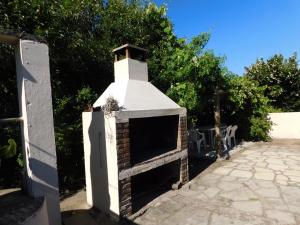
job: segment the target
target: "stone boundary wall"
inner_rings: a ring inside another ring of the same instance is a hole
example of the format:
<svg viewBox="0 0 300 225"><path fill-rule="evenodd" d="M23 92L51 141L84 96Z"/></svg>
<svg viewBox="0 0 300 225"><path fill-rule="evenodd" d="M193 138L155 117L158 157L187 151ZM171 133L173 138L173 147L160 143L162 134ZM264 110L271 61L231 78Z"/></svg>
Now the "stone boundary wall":
<svg viewBox="0 0 300 225"><path fill-rule="evenodd" d="M285 112L281 113L269 113L269 117L273 124L270 133L269 133L272 138L277 139L300 139L300 112Z"/></svg>
<svg viewBox="0 0 300 225"><path fill-rule="evenodd" d="M41 206L34 214L29 217L23 222L22 221L21 225L48 225L49 223L48 209L47 206L46 198L44 198Z"/></svg>

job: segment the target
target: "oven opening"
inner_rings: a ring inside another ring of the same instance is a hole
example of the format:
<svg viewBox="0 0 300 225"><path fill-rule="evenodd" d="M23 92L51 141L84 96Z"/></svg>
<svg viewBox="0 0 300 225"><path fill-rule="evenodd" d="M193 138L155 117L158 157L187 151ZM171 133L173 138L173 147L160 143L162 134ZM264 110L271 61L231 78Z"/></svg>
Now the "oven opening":
<svg viewBox="0 0 300 225"><path fill-rule="evenodd" d="M178 125L179 117L178 115L174 115L170 116L153 117L143 118L137 118L129 120L130 142L130 147L131 165L134 165L150 159L177 148Z"/></svg>
<svg viewBox="0 0 300 225"><path fill-rule="evenodd" d="M173 184L180 180L180 160L176 160L176 161L169 163L141 174L136 175L131 178L132 186L132 207L133 213L137 212L137 211L160 195L167 191L171 190Z"/></svg>

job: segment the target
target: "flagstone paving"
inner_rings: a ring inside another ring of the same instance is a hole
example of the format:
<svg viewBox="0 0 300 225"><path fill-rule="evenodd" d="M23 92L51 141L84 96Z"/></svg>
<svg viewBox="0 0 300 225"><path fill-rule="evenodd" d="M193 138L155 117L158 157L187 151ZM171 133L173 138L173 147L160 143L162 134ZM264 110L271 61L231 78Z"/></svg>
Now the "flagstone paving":
<svg viewBox="0 0 300 225"><path fill-rule="evenodd" d="M145 213L135 219L134 223L142 225L151 225L158 224L165 225L169 224L176 225L216 225L220 224L224 225L231 224L237 225L256 224L278 224L282 225L293 224L300 224L300 141L294 141L276 142L268 143L256 143L249 147L234 155L230 160L217 162L178 191L171 191L161 196L155 200Z"/></svg>
<svg viewBox="0 0 300 225"><path fill-rule="evenodd" d="M139 225L226 225L230 224L237 225L290 225L300 224L300 140L280 140L269 143L256 143L238 152L229 160L216 162L203 172L197 176L186 185L179 190L175 191L170 191L162 195L151 202L144 213L128 224ZM63 220L65 225L81 225L85 224L94 225L100 224L105 225L117 225L102 214L91 209L86 205L85 192L82 191L77 194L61 202L61 207L63 214Z"/></svg>

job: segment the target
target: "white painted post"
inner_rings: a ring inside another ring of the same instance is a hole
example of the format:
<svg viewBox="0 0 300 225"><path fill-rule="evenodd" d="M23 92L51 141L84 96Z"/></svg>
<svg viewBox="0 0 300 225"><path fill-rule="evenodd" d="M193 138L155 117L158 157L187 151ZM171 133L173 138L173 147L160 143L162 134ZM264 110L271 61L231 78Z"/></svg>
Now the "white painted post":
<svg viewBox="0 0 300 225"><path fill-rule="evenodd" d="M46 44L27 40L19 40L16 50L16 58L17 78L20 113L23 119L22 130L24 154L24 159L26 163L26 182L28 194L36 198L44 196L47 203L49 222L50 225L56 225L61 224L61 220L59 202L59 193L56 154L53 119L49 63L48 48Z"/></svg>

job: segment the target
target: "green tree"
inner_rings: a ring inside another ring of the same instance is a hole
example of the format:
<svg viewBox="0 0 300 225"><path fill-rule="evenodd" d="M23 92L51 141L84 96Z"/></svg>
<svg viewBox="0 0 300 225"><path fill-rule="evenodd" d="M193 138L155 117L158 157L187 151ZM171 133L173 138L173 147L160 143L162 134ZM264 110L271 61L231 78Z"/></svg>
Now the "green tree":
<svg viewBox="0 0 300 225"><path fill-rule="evenodd" d="M205 47L211 35L207 33L203 33L193 38L189 43L183 39L177 39L176 42L171 42L162 40L161 46L166 46L163 51L159 51L161 63L155 63L160 66L159 71L160 76L153 80L155 84L156 84L181 106L187 108L189 116L190 122L199 123L202 118L204 122L203 112L212 117L213 110L213 95L217 84L222 85L223 81L222 70L222 66L223 58L215 56L213 52L205 50ZM214 122L211 117L210 123ZM172 34L168 35L172 38Z"/></svg>
<svg viewBox="0 0 300 225"><path fill-rule="evenodd" d="M149 49L149 70L150 80L182 106L187 107L190 120L200 124L213 123L214 99L214 93L217 86L233 93L240 88L247 88L246 84L233 83L235 77L230 74L223 65L224 58L215 56L213 52L204 49L210 37L208 33L201 34L188 41L176 37L171 21L166 17L166 6L159 7L145 0L22 0L1 0L0 5L0 28L14 30L18 32L27 32L40 38L48 44L50 52L50 66L53 100L55 129L60 185L69 185L75 187L78 180L83 177L83 156L81 124L81 113L87 104L92 104L97 98L113 80L113 58L112 49L126 43L134 44ZM6 117L11 112L18 114L17 105L15 75L13 50L10 46L0 45L0 103L3 109L0 113L1 117ZM229 98L228 105L232 105L236 112L235 117L239 112L241 118L243 114L252 118L248 131L253 138L261 133L250 127L258 123L256 118L261 118L259 112L259 104L247 111L248 98ZM7 137L0 134L0 141L6 141ZM235 109L242 105L245 111ZM9 129L9 135L13 133L13 129ZM256 98L250 101L251 105Z"/></svg>
<svg viewBox="0 0 300 225"><path fill-rule="evenodd" d="M161 56L151 54L161 50L161 46L157 45L163 40L176 40L175 36L169 35L172 31L172 26L166 15L166 8L141 0L60 0L22 0L2 0L0 4L0 27L21 32L26 32L42 38L48 44L50 53L50 67L53 99L55 130L60 180L60 185L73 184L83 176L83 157L81 123L81 113L87 104L93 103L97 98L113 80L113 58L112 49L126 43L134 44L149 49L149 64L154 65L151 61L160 61ZM4 107L1 116L6 117L9 111L18 114L16 96L14 60L12 47L0 45L0 55L1 59L0 72L0 102ZM158 67L152 66L150 70L150 76L154 77L159 74ZM7 103L9 99L14 104Z"/></svg>
<svg viewBox="0 0 300 225"><path fill-rule="evenodd" d="M270 100L273 107L279 110L288 111L300 111L300 69L298 64L297 55L295 54L290 57L286 59L280 54L277 54L266 60L262 59L258 59L255 64L251 65L248 69L247 67L246 70L245 76L257 81L260 86L265 86L265 94Z"/></svg>
<svg viewBox="0 0 300 225"><path fill-rule="evenodd" d="M273 110L269 104L269 100L264 94L266 87L264 86L259 86L257 81L253 81L247 77L231 76L227 81L227 98L225 102L227 106L227 110L226 114L228 121L235 123L239 126L239 137L248 140L262 141L266 141L270 140L268 133L271 128L271 123L268 118L268 113Z"/></svg>
<svg viewBox="0 0 300 225"><path fill-rule="evenodd" d="M188 118L191 126L196 124L201 125L214 124L215 98L215 94L217 87L223 90L224 94L221 99L221 119L222 123L231 124L237 124L239 127L238 137L248 140L269 140L268 134L271 124L267 117L267 113L272 109L269 105L269 100L264 95L265 87L260 87L257 82L245 77L240 77L230 72L223 64L225 58L215 56L212 51L206 50L205 47L211 35L207 33L202 33L188 42L183 39L177 39L174 41L168 41L162 40L159 44L164 47L162 51L153 53L160 56L160 61L154 61L158 69L160 76L154 78L153 82L157 85L175 101L180 105L187 108L188 112ZM168 35L171 40L173 36L171 27Z"/></svg>

